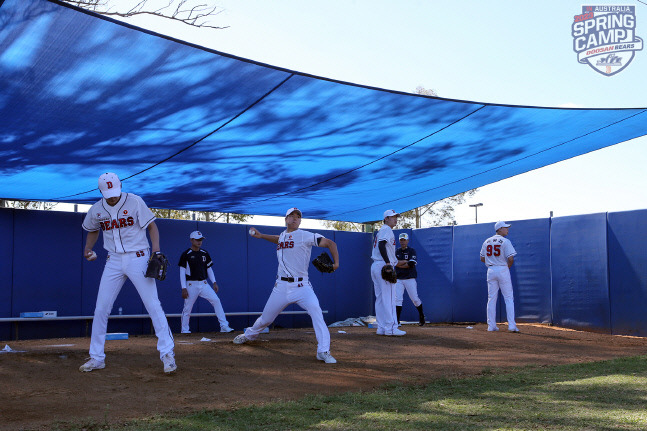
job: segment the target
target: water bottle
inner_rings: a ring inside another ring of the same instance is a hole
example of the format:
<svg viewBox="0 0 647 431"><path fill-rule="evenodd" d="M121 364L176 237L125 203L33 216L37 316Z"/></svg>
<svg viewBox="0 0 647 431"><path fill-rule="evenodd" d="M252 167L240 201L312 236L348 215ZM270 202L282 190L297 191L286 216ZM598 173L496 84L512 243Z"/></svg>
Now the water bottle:
<svg viewBox="0 0 647 431"><path fill-rule="evenodd" d="M122 307L119 307L118 312L119 316L120 315L124 314L122 313L123 311Z"/></svg>

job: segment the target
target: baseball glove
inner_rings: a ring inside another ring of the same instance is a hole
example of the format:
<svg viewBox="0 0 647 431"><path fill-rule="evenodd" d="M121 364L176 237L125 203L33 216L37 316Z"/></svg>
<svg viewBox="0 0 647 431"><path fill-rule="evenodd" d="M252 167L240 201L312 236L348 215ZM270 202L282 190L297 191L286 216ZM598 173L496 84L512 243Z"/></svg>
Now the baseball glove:
<svg viewBox="0 0 647 431"><path fill-rule="evenodd" d="M388 264L383 266L381 271L381 275L383 279L390 283L396 283L397 281L397 276L395 271L392 265Z"/></svg>
<svg viewBox="0 0 647 431"><path fill-rule="evenodd" d="M160 280L160 281L165 279L169 265L169 263L165 255L160 252L156 252L150 256L145 276L149 278L154 278Z"/></svg>
<svg viewBox="0 0 647 431"><path fill-rule="evenodd" d="M317 258L315 258L312 262L315 267L322 273L330 273L334 272L333 265L334 263L330 257L326 252L322 252Z"/></svg>

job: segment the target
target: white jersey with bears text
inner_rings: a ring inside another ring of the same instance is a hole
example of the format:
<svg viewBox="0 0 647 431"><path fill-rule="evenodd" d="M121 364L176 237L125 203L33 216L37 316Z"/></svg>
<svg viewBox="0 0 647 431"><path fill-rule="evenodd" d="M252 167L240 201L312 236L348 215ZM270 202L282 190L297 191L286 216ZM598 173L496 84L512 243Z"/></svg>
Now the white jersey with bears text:
<svg viewBox="0 0 647 431"><path fill-rule="evenodd" d="M140 197L131 193L122 193L119 202L114 206L110 206L104 198L92 205L85 218L82 226L87 231L91 232L103 230L103 246L109 252L123 253L132 252L149 248L149 244L146 234L146 228L156 218L151 211Z"/></svg>
<svg viewBox="0 0 647 431"><path fill-rule="evenodd" d="M324 238L322 235L302 230L297 230L288 233L286 229L279 236L279 240L277 246L278 272L278 277L299 278L297 277L307 278L312 246L318 246L318 238Z"/></svg>
<svg viewBox="0 0 647 431"><path fill-rule="evenodd" d="M513 256L517 254L511 242L506 238L497 234L487 239L483 244L479 255L485 258L485 264L488 266L509 266L507 261L508 257Z"/></svg>
<svg viewBox="0 0 647 431"><path fill-rule="evenodd" d="M380 241L386 241L386 249L387 255L390 261L389 263L393 265L397 264L397 259L395 253L395 239L392 228L385 224L379 230L376 235L373 245L372 253L372 257L373 261L383 261L383 258L380 252L378 245Z"/></svg>

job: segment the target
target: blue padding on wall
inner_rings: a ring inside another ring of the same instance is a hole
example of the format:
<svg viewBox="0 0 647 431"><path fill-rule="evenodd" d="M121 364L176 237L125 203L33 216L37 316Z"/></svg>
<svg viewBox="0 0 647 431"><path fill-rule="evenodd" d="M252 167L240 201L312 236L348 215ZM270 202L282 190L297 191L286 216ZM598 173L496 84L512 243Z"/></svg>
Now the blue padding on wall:
<svg viewBox="0 0 647 431"><path fill-rule="evenodd" d="M246 264L247 256L247 245L249 236L247 233L248 229L247 225L199 222L198 228L206 237L203 243L203 248L208 251L214 263L213 270L219 289L218 296L225 312L236 312L247 311L247 303L248 269ZM202 317L197 319L198 325L197 329L202 332L220 330L220 326L216 317ZM201 298L195 303L194 312L207 313L214 313L213 306L205 299ZM247 325L248 317L227 317L231 327L237 330L241 330ZM185 238L188 249L188 231Z"/></svg>
<svg viewBox="0 0 647 431"><path fill-rule="evenodd" d="M159 218L155 220L160 234L160 246L161 252L165 254L170 263L166 278L164 281L157 281L158 295L163 309L166 314L177 314L182 312L184 301L181 295L178 261L182 252L190 247L189 234L198 229L198 222L191 220L180 220ZM169 318L168 320L172 333L180 333L180 318ZM205 300L199 299L194 307L196 313L197 303ZM197 323L195 318L191 323ZM139 298L138 302L143 304Z"/></svg>
<svg viewBox="0 0 647 431"><path fill-rule="evenodd" d="M554 218L552 222L551 234L553 323L564 327L599 331L600 332L611 333L607 254L607 230L606 213Z"/></svg>
<svg viewBox="0 0 647 431"><path fill-rule="evenodd" d="M537 219L511 222L508 238L512 243L517 253L514 263L511 269L511 276L513 285L516 321L521 322L530 322L551 323L551 291L550 262L550 219ZM505 306L501 318L506 321Z"/></svg>
<svg viewBox="0 0 647 431"><path fill-rule="evenodd" d="M647 210L608 213L608 248L611 315L611 326L613 334L640 336L647 336L647 255L644 250L647 242Z"/></svg>
<svg viewBox="0 0 647 431"><path fill-rule="evenodd" d="M3 274L0 278L0 317L11 317L12 293L12 270L14 255L13 250L14 244L13 221L13 215L14 211L11 209L0 209L0 274Z"/></svg>
<svg viewBox="0 0 647 431"><path fill-rule="evenodd" d="M454 239L453 258L453 274L454 272L452 303L452 322L486 322L487 286L486 278L487 270L485 266L480 260L480 250L483 242L489 237L495 234L492 223L484 224L457 226L453 228ZM501 307L501 297L497 305Z"/></svg>
<svg viewBox="0 0 647 431"><path fill-rule="evenodd" d="M4 274L0 279L0 317L12 317L12 277L13 255L13 244L14 240L13 229L13 209L0 209L0 274ZM0 340L11 338L12 324L8 323L0 324Z"/></svg>
<svg viewBox="0 0 647 431"><path fill-rule="evenodd" d="M82 234L80 227L82 219L82 214L62 212L14 210L14 235L21 241L14 241L14 249L12 315L18 318L21 312L40 311L57 311L58 315L65 316L79 315L81 311L81 268L83 258L81 242ZM69 322L59 326L57 331L52 325L41 325L33 335L27 328L21 331L21 338L59 336L63 335L74 336L81 335L78 323ZM34 264L37 260L39 264L38 273L34 272Z"/></svg>
<svg viewBox="0 0 647 431"><path fill-rule="evenodd" d="M372 237L371 233L336 231L334 237L339 251L341 263L339 268L334 274L336 282L332 303L336 305L335 313L324 317L328 324L354 317L367 316L373 314L374 303L373 286L370 273L371 263Z"/></svg>
<svg viewBox="0 0 647 431"><path fill-rule="evenodd" d="M426 320L432 322L452 322L452 258L453 226L413 230L410 240L409 245L416 250L418 261L417 267L418 277L418 294L422 302ZM402 319L418 321L418 313L405 291L403 305Z"/></svg>

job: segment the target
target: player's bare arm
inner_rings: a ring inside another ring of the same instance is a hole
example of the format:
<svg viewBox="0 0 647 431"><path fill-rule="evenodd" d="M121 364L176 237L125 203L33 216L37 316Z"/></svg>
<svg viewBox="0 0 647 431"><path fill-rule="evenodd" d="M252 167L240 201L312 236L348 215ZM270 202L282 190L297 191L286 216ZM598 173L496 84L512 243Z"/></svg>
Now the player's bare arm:
<svg viewBox="0 0 647 431"><path fill-rule="evenodd" d="M485 257L484 256L480 256L480 258L481 262L485 263Z"/></svg>
<svg viewBox="0 0 647 431"><path fill-rule="evenodd" d="M402 268L409 268L409 266L408 261L404 260L398 260L398 262L396 266Z"/></svg>
<svg viewBox="0 0 647 431"><path fill-rule="evenodd" d="M93 250L93 247L98 239L100 231L95 231L91 232L88 232L86 239L86 242L84 252L84 257L87 258L92 255Z"/></svg>
<svg viewBox="0 0 647 431"><path fill-rule="evenodd" d="M216 282L214 282L212 288L213 286L213 289L217 294L219 290L219 288Z"/></svg>
<svg viewBox="0 0 647 431"><path fill-rule="evenodd" d="M279 235L274 235L262 234L257 228L253 227L251 227L249 231L250 231L250 235L256 238L264 239L268 241L273 243L278 244L279 240Z"/></svg>
<svg viewBox="0 0 647 431"><path fill-rule="evenodd" d="M326 238L322 238L318 245L320 247L328 248L332 256L334 262L333 265L333 271L339 269L339 256L337 246L335 242L331 240Z"/></svg>
<svg viewBox="0 0 647 431"><path fill-rule="evenodd" d="M507 258L508 268L509 268L513 265L514 261L514 256L510 256Z"/></svg>
<svg viewBox="0 0 647 431"><path fill-rule="evenodd" d="M186 288L182 288L182 297L183 299L187 299L189 296L188 289Z"/></svg>
<svg viewBox="0 0 647 431"><path fill-rule="evenodd" d="M151 253L159 252L160 250L159 237L159 231L154 221L148 225L148 230L151 242Z"/></svg>

